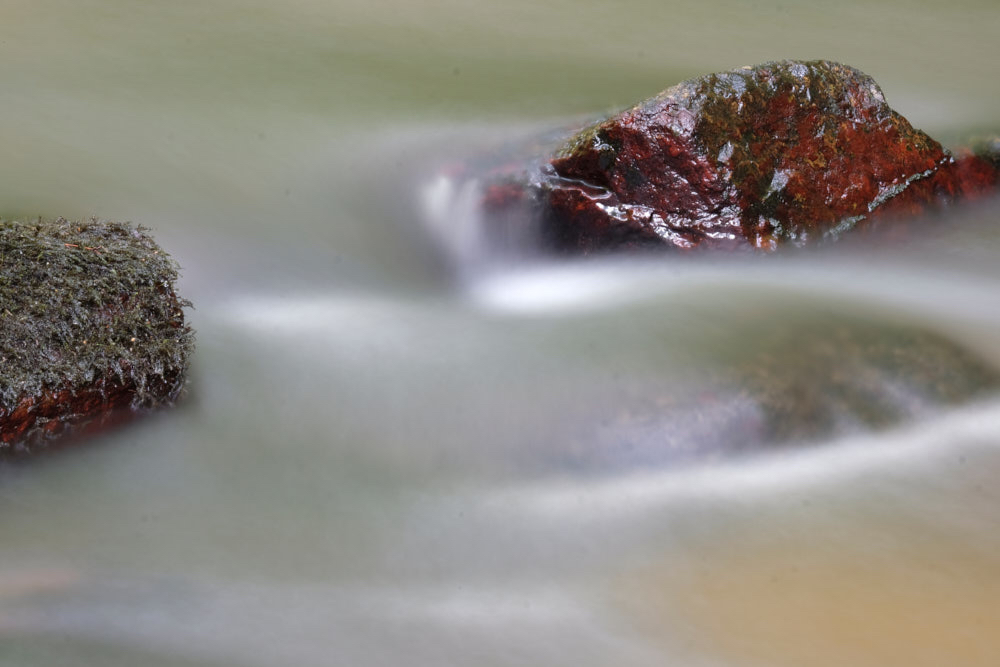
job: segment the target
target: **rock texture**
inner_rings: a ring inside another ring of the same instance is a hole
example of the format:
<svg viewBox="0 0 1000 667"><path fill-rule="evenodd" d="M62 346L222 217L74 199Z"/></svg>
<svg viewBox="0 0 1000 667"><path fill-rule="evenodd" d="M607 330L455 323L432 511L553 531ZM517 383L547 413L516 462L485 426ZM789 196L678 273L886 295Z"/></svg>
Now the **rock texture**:
<svg viewBox="0 0 1000 667"><path fill-rule="evenodd" d="M0 222L0 454L28 450L61 435L95 429L144 411L174 402L182 391L194 336L184 320L183 307L189 305L175 294L176 265L143 230L124 224L92 221L80 223L60 221L31 223Z"/></svg>
<svg viewBox="0 0 1000 667"><path fill-rule="evenodd" d="M826 61L779 61L688 80L635 107L584 129L572 138L527 186L509 180L486 189L485 208L491 212L527 198L541 208L541 233L547 245L561 251L584 253L620 248L749 248L772 250L784 244L800 245L837 236L882 216L920 213L936 206L994 191L1000 181L995 161L969 153L956 157L889 107L875 80L854 68Z"/></svg>

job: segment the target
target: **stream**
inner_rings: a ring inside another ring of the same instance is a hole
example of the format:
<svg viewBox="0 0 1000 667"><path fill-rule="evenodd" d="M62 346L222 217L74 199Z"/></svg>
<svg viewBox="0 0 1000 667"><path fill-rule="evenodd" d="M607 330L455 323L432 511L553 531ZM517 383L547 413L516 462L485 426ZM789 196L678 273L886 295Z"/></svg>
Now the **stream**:
<svg viewBox="0 0 1000 667"><path fill-rule="evenodd" d="M218 0L130 3L123 0L0 0L0 218L97 217L142 223L183 267L179 289L198 337L188 396L179 406L54 454L0 465L0 666L233 667L373 665L784 667L994 665L1000 646L1000 202L996 198L913 223L916 233L765 256L567 260L501 251L478 230L470 182L448 178L449 167L550 138L590 118L622 108L688 77L783 57L841 60L876 77L894 109L948 146L1000 128L1000 6L990 0L842 2L574 2Z"/></svg>

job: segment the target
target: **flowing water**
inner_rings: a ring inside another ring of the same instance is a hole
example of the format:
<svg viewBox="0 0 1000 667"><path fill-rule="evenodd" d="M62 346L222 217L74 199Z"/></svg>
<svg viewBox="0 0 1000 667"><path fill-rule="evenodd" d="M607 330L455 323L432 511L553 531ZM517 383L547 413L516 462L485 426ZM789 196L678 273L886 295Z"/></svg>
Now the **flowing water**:
<svg viewBox="0 0 1000 667"><path fill-rule="evenodd" d="M779 58L828 58L850 63L879 79L892 106L947 143L1000 126L1000 7L994 2L657 2L243 1L0 0L0 216L125 218L146 225L185 268L180 291L196 305L189 318L199 334L189 397L180 407L50 457L0 467L0 665L681 665L685 666L994 665L1000 647L1000 233L1000 204L988 202L918 225L919 235L764 258L559 262L497 252L478 232L466 182L446 179L449 166L529 144L578 120L638 101L688 76Z"/></svg>

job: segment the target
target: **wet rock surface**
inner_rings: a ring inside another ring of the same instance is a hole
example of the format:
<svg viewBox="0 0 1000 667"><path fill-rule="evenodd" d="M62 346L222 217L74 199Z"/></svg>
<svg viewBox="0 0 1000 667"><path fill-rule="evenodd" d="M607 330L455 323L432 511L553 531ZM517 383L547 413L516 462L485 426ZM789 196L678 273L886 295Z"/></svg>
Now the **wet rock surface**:
<svg viewBox="0 0 1000 667"><path fill-rule="evenodd" d="M58 221L52 222L0 222L0 455L29 451L58 437L92 431L129 418L138 413L173 403L183 391L194 336L184 320L183 306L189 305L175 294L176 265L144 230L123 223Z"/></svg>
<svg viewBox="0 0 1000 667"><path fill-rule="evenodd" d="M484 190L483 206L489 225L496 227L518 216L536 218L541 245L557 251L583 254L618 249L772 249L834 239L851 230L884 220L923 213L954 202L995 192L999 182L996 145L984 143L978 155L971 151L953 154L890 108L874 79L851 67L824 61L779 61L691 79L617 115L582 129L538 168L497 177Z"/></svg>

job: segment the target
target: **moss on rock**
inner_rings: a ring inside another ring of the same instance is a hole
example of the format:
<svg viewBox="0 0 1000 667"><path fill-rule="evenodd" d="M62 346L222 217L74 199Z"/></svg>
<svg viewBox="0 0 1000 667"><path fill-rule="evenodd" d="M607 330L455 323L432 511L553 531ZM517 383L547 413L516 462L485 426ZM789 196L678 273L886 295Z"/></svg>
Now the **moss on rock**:
<svg viewBox="0 0 1000 667"><path fill-rule="evenodd" d="M140 412L173 403L183 392L194 332L185 324L183 308L190 305L175 294L178 266L141 227L111 222L71 222L61 219L28 223L0 221L0 453L27 450L62 434L97 428Z"/></svg>

